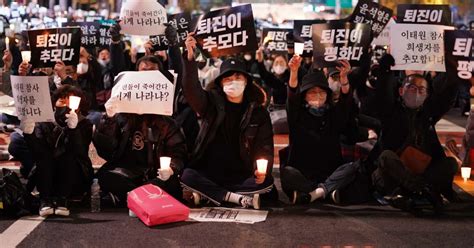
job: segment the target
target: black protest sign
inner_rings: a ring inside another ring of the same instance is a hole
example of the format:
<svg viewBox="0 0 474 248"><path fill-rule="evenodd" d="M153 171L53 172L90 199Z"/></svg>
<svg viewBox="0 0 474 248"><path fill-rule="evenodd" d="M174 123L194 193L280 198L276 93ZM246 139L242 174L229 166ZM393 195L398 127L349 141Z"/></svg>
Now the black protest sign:
<svg viewBox="0 0 474 248"><path fill-rule="evenodd" d="M112 40L109 29L110 29L111 26L115 24L115 21L113 20L103 20L99 23L101 24L99 28L98 37L98 46L101 47L107 47L111 44Z"/></svg>
<svg viewBox="0 0 474 248"><path fill-rule="evenodd" d="M31 52L31 60L30 62L34 68L39 68L54 67L56 61L61 60L67 65L77 65L79 61L79 54L81 42L81 33L80 28L68 27L70 28L41 29L43 30L29 30L28 34Z"/></svg>
<svg viewBox="0 0 474 248"><path fill-rule="evenodd" d="M337 60L346 60L350 61L351 65L358 65L362 55L366 53L370 44L370 27L368 24L352 23L341 21L336 21L325 24L312 24L313 40L313 62L317 68L334 66L337 65Z"/></svg>
<svg viewBox="0 0 474 248"><path fill-rule="evenodd" d="M191 17L190 13L186 12L184 13L180 13L168 16L169 23L177 30L177 42L179 46L184 46L184 42L186 39L190 30L191 21ZM150 42L152 43L154 51L162 50L166 50L168 47L168 41L164 35L160 35L156 36L150 36Z"/></svg>
<svg viewBox="0 0 474 248"><path fill-rule="evenodd" d="M371 25L372 35L373 33L373 38L378 37L382 31L389 21L394 11L388 8L373 2L370 0L359 0L350 18L350 21L356 23L366 23Z"/></svg>
<svg viewBox="0 0 474 248"><path fill-rule="evenodd" d="M262 35L261 42L264 47L265 50L271 53L278 54L284 54L288 52L287 49L287 35L293 31L290 29L268 28L264 28L262 31Z"/></svg>
<svg viewBox="0 0 474 248"><path fill-rule="evenodd" d="M293 31L294 41L300 43L304 43L304 50L302 56L305 57L311 57L312 55L313 46L312 39L312 24L325 23L327 22L324 20L294 20L294 26Z"/></svg>
<svg viewBox="0 0 474 248"><path fill-rule="evenodd" d="M397 23L407 23L428 24L447 25L451 25L451 11L448 5L434 5L412 4L399 4L397 7Z"/></svg>
<svg viewBox="0 0 474 248"><path fill-rule="evenodd" d="M78 26L81 30L82 33L81 38L81 46L88 48L90 48L95 47L99 45L99 39L100 26L101 26L99 22L67 22L64 26L71 27Z"/></svg>
<svg viewBox="0 0 474 248"><path fill-rule="evenodd" d="M456 76L462 79L471 80L474 69L474 31L462 30L446 30L444 34L444 43L446 70L449 76Z"/></svg>
<svg viewBox="0 0 474 248"><path fill-rule="evenodd" d="M215 57L238 54L242 52L251 51L256 51L257 47L256 32L255 33L254 20L251 5L247 4L234 7L225 8L210 12L200 17L197 23L195 33L198 46L206 57Z"/></svg>

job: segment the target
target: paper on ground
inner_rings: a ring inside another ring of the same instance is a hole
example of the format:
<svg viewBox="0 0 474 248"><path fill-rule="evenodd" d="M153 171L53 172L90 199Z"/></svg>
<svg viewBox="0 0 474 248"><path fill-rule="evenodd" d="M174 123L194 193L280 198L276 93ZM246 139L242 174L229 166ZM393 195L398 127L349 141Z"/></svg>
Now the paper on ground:
<svg viewBox="0 0 474 248"><path fill-rule="evenodd" d="M268 211L231 208L223 208L217 207L213 208L207 208L191 209L188 221L207 222L226 222L239 223L252 224L265 221L268 215Z"/></svg>
<svg viewBox="0 0 474 248"><path fill-rule="evenodd" d="M3 95L1 96L0 97L0 113L4 113L9 115L16 116L16 110L14 104L14 99L11 97L7 95Z"/></svg>

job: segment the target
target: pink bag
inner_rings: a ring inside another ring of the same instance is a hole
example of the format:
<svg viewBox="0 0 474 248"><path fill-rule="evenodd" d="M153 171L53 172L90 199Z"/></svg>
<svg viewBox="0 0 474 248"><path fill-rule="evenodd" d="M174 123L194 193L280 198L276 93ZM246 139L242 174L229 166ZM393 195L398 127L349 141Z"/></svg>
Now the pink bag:
<svg viewBox="0 0 474 248"><path fill-rule="evenodd" d="M159 187L152 184L148 184L137 188L130 192L129 192L127 201L128 203L128 208L136 214L145 225L150 226L174 222L184 221L187 220L190 212L189 208L184 205L164 191Z"/></svg>

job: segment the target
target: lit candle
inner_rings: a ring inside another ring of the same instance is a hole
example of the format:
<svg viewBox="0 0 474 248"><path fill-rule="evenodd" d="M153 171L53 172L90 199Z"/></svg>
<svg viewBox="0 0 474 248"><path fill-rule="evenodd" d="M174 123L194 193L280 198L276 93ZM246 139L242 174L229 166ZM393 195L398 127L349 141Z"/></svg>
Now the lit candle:
<svg viewBox="0 0 474 248"><path fill-rule="evenodd" d="M296 42L295 44L294 42L294 51L296 55L302 55L304 50L304 43L300 43Z"/></svg>
<svg viewBox="0 0 474 248"><path fill-rule="evenodd" d="M31 58L31 51L21 51L21 55L24 62L29 63Z"/></svg>
<svg viewBox="0 0 474 248"><path fill-rule="evenodd" d="M461 167L461 175L464 180L464 182L468 182L467 181L470 177L471 172L471 168L469 167Z"/></svg>
<svg viewBox="0 0 474 248"><path fill-rule="evenodd" d="M260 159L256 161L257 163L257 169L258 173L262 174L266 174L267 168L268 160L264 159Z"/></svg>
<svg viewBox="0 0 474 248"><path fill-rule="evenodd" d="M69 96L69 108L74 111L78 109L81 99L80 97L76 96Z"/></svg>
<svg viewBox="0 0 474 248"><path fill-rule="evenodd" d="M171 157L160 157L160 168L163 170L167 169L166 170L170 169L170 167Z"/></svg>
<svg viewBox="0 0 474 248"><path fill-rule="evenodd" d="M9 37L6 37L5 40L6 50L9 50Z"/></svg>

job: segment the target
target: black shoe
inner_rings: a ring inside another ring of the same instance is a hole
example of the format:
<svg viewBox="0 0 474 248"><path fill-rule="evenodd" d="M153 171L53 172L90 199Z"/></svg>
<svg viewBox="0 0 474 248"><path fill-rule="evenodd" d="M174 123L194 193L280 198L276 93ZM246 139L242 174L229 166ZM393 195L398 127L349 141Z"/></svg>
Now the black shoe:
<svg viewBox="0 0 474 248"><path fill-rule="evenodd" d="M441 194L438 193L428 187L426 187L422 190L421 195L422 197L428 200L431 204L435 213L439 213L443 212L444 208L443 198L442 198Z"/></svg>
<svg viewBox="0 0 474 248"><path fill-rule="evenodd" d="M415 208L415 203L413 199L412 198L401 195L395 195L393 196L385 196L384 198L389 204L391 206L398 209L409 212L413 211Z"/></svg>
<svg viewBox="0 0 474 248"><path fill-rule="evenodd" d="M292 205L293 204L307 204L311 202L311 198L310 194L302 192L297 191L293 191Z"/></svg>

